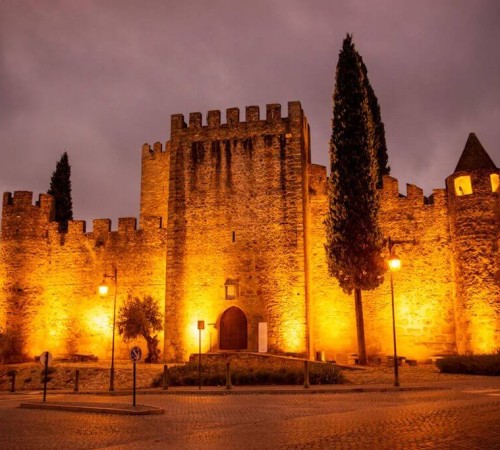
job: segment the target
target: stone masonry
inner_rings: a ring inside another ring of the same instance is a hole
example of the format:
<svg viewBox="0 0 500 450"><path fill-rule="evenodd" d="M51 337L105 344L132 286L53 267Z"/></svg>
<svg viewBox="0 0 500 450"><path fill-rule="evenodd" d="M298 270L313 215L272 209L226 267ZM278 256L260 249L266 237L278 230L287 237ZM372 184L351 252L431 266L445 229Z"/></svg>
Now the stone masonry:
<svg viewBox="0 0 500 450"><path fill-rule="evenodd" d="M324 218L328 208L327 169L311 163L309 125L299 102L289 102L286 115L278 104L268 104L262 118L258 106L246 107L243 121L238 108L227 109L224 123L220 111L208 111L205 124L201 113L190 113L187 124L181 114L171 116L171 137L166 144L143 145L139 226L134 218L119 219L116 232L108 219L95 220L89 233L83 221L70 221L68 232L59 234L51 195L42 194L34 205L31 192L4 193L0 247L0 326L18 332L31 356L48 349L58 356L90 352L102 358L110 358L114 294L119 308L129 296L152 295L165 315L162 354L166 360L185 360L198 349L198 321L203 321L202 352L226 350L261 352L314 357L323 351L328 359L344 362L357 352L354 299L343 292L328 274L324 248L325 239ZM500 346L500 319L499 232L500 214L499 171L472 133L455 172L447 180L446 189L437 190L427 199L417 186L407 185L406 195L400 194L397 179L385 176L381 196L381 224L385 236L397 242L395 249L404 263L400 272L394 274L396 314L399 354L418 360L448 353L492 351ZM370 357L392 354L392 325L389 284L387 279L377 290L363 293L367 351ZM116 269L118 283L111 281L110 298L99 298L96 287ZM117 337L117 355L124 358L131 344Z"/></svg>

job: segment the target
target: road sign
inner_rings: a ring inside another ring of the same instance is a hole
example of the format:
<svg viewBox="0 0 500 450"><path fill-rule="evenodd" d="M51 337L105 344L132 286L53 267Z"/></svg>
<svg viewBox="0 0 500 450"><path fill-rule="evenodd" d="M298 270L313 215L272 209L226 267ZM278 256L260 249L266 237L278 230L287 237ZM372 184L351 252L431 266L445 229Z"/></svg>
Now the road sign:
<svg viewBox="0 0 500 450"><path fill-rule="evenodd" d="M134 346L130 351L130 356L131 360L135 363L141 360L142 354L140 347Z"/></svg>
<svg viewBox="0 0 500 450"><path fill-rule="evenodd" d="M51 353L47 351L44 351L39 357L39 361L42 366L49 365L51 364L53 358Z"/></svg>

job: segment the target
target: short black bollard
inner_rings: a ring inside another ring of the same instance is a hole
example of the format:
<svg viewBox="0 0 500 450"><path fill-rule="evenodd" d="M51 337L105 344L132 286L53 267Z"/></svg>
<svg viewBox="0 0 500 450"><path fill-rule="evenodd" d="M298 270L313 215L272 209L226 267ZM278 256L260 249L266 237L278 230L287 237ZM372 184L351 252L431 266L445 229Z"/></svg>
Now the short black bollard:
<svg viewBox="0 0 500 450"><path fill-rule="evenodd" d="M309 373L309 362L310 361L306 360L304 362L304 388L310 388Z"/></svg>
<svg viewBox="0 0 500 450"><path fill-rule="evenodd" d="M230 365L230 361L227 361L226 366L226 390L230 390L232 389L231 376Z"/></svg>
<svg viewBox="0 0 500 450"><path fill-rule="evenodd" d="M7 374L11 376L11 387L10 392L15 392L16 372L17 373L14 369Z"/></svg>
<svg viewBox="0 0 500 450"><path fill-rule="evenodd" d="M163 389L166 390L168 389L169 385L169 378L168 367L169 366L165 365L163 367Z"/></svg>
<svg viewBox="0 0 500 450"><path fill-rule="evenodd" d="M79 390L79 377L80 373L78 369L76 369L75 372L75 377L74 392L78 392Z"/></svg>

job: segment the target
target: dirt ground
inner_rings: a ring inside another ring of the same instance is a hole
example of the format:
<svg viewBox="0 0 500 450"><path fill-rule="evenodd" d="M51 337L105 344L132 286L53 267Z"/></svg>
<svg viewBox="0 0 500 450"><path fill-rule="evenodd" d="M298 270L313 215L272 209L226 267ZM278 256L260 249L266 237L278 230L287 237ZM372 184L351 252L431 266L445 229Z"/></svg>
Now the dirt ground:
<svg viewBox="0 0 500 450"><path fill-rule="evenodd" d="M55 362L53 366L55 370L48 376L52 378L48 385L49 389L64 389L73 390L75 383L76 370L79 370L79 390L107 390L109 386L110 361L98 362L73 363L67 362ZM17 371L16 378L16 390L39 390L42 386L41 376L42 366L37 363L25 363L21 364L0 366L0 391L8 391L11 387L11 379L9 372L13 370ZM346 378L347 383L357 385L384 384L392 384L394 380L394 373L393 368L386 365L364 367L354 366L342 366L342 370ZM470 375L441 374L434 364L420 364L416 366L403 365L399 369L401 384L414 383L423 383L439 381L467 379ZM163 364L150 364L138 363L137 368L137 388L149 388L154 379L160 377L163 371ZM115 389L130 389L132 385L132 364L128 361L116 361L115 366Z"/></svg>

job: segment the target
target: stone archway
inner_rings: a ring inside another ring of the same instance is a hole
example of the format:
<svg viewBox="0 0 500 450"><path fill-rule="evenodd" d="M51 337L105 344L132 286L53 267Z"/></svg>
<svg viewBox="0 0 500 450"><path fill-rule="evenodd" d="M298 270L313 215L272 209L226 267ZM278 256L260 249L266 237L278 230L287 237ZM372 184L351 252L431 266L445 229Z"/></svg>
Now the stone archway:
<svg viewBox="0 0 500 450"><path fill-rule="evenodd" d="M219 350L246 350L248 346L247 321L246 317L242 310L234 306L227 309L222 315L220 321L220 341Z"/></svg>

